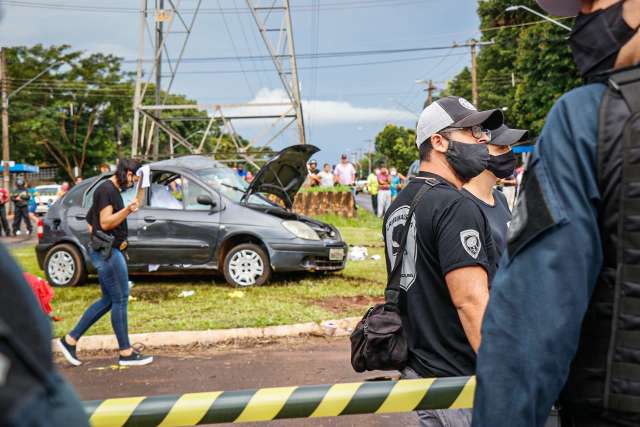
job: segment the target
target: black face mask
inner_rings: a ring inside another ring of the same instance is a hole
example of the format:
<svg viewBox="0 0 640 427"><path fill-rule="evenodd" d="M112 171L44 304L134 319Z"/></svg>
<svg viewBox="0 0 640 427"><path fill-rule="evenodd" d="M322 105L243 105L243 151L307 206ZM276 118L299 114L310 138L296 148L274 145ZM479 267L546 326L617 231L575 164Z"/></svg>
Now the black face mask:
<svg viewBox="0 0 640 427"><path fill-rule="evenodd" d="M446 157L450 165L461 180L466 183L473 178L478 175L487 168L489 160L489 154L487 144L468 144L452 140L449 140L449 147L446 153Z"/></svg>
<svg viewBox="0 0 640 427"><path fill-rule="evenodd" d="M488 163L487 170L491 171L497 178L504 179L512 176L515 170L517 164L517 160L513 152L509 150L509 152L496 156L491 155Z"/></svg>
<svg viewBox="0 0 640 427"><path fill-rule="evenodd" d="M575 24L570 36L570 44L574 60L581 75L586 78L613 68L620 50L635 34L638 29L632 29L625 21L623 17L623 1L604 9L599 10L589 14L579 14L576 18Z"/></svg>

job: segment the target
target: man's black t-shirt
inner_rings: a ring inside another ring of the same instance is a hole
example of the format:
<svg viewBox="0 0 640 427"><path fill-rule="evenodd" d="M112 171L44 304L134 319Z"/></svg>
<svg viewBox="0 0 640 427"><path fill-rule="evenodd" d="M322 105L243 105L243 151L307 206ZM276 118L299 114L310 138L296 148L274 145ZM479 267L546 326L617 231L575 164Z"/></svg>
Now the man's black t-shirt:
<svg viewBox="0 0 640 427"><path fill-rule="evenodd" d="M128 231L126 220L114 229L105 232L100 226L99 214L101 210L110 205L113 207L113 214L124 209L124 203L119 191L110 179L109 179L98 186L93 195L93 202L86 218L87 222L91 225L94 230L100 230L115 237L114 243L114 247L117 248L127 239Z"/></svg>
<svg viewBox="0 0 640 427"><path fill-rule="evenodd" d="M438 184L424 195L418 204L411 222L403 262L401 275L403 322L409 341L409 366L423 377L467 376L475 373L476 356L467 339L444 278L447 273L458 268L470 266L481 266L487 270L490 280L495 272L495 252L488 222L476 204L441 177L421 171L417 177L438 179ZM388 273L395 261L411 202L424 183L419 179L413 179L391 205L384 218L383 231L385 242L385 253Z"/></svg>
<svg viewBox="0 0 640 427"><path fill-rule="evenodd" d="M490 205L481 200L465 189L461 189L462 192L476 202L487 218L491 229L492 236L496 249L498 261L505 249L507 244L507 235L508 229L512 216L506 197L502 192L496 189L493 189L494 205Z"/></svg>

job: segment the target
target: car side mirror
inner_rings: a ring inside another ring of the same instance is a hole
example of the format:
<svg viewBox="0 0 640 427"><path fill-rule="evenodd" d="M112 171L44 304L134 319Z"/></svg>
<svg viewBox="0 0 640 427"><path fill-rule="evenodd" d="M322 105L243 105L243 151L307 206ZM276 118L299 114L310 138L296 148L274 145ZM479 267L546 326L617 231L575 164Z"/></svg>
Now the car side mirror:
<svg viewBox="0 0 640 427"><path fill-rule="evenodd" d="M202 205L209 206L214 209L217 205L217 204L210 196L206 195L201 195L197 197L197 203Z"/></svg>

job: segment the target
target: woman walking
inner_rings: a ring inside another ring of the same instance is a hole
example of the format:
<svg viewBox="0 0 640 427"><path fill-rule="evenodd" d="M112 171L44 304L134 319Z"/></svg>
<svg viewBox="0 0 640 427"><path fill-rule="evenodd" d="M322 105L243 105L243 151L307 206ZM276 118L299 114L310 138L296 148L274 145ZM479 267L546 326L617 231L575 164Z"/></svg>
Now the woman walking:
<svg viewBox="0 0 640 427"><path fill-rule="evenodd" d="M138 200L134 199L126 208L120 193L131 187L137 179L136 172L140 166L137 161L129 159L121 159L118 163L114 176L99 185L93 196L93 203L87 215L91 238L89 252L91 260L97 271L102 294L101 298L87 309L73 330L59 339L58 345L68 362L77 367L82 363L76 356L76 343L90 327L109 311L111 311L111 321L119 346L119 365L146 365L153 361L152 356L145 356L132 348L129 341L127 316L129 292L128 281L128 272L124 252L127 246L127 216L138 210Z"/></svg>

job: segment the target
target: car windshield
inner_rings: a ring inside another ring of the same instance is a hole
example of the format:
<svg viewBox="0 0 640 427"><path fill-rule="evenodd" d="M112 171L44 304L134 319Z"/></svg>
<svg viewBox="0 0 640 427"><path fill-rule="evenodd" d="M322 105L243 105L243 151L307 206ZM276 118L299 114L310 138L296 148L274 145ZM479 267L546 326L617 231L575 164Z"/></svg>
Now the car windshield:
<svg viewBox="0 0 640 427"><path fill-rule="evenodd" d="M235 202L240 202L249 186L249 184L232 169L225 167L215 167L196 171L197 176L214 188L220 193ZM265 205L273 205L261 195L254 194L249 197L249 203Z"/></svg>

